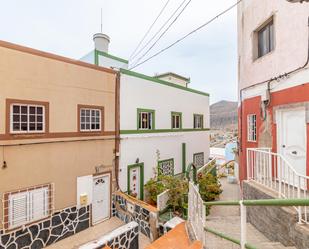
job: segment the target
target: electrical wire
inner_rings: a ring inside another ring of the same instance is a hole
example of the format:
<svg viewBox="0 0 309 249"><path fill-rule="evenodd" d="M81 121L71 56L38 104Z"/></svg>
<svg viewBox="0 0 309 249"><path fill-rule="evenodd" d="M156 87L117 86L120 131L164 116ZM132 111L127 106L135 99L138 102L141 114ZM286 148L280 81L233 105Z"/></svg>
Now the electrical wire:
<svg viewBox="0 0 309 249"><path fill-rule="evenodd" d="M175 18L163 32L157 39L148 49L140 58L139 57L135 63L138 64L140 60L146 56L150 51L159 41L167 32L178 19L180 16L191 2L193 0L189 0L183 8Z"/></svg>
<svg viewBox="0 0 309 249"><path fill-rule="evenodd" d="M170 1L171 0L167 0L167 1L163 7L160 11L159 13L152 24L151 25L141 40L138 44L134 51L132 53L129 58L129 60L133 57L135 53L139 48L147 36L150 32L153 27L161 15L164 11Z"/></svg>
<svg viewBox="0 0 309 249"><path fill-rule="evenodd" d="M209 20L205 23L201 25L197 28L187 34L174 42L168 46L162 49L156 53L149 57L143 61L137 64L130 68L130 70L135 68L147 62L148 61L164 52L177 44L196 32L205 27L221 16L228 12L238 5L243 0L238 0L237 2L228 8L221 12L217 15Z"/></svg>
<svg viewBox="0 0 309 249"><path fill-rule="evenodd" d="M136 54L132 57L132 59L136 58L146 47L150 44L161 31L174 16L187 0L183 0L179 6L177 8L172 14L169 18L160 28L149 40Z"/></svg>

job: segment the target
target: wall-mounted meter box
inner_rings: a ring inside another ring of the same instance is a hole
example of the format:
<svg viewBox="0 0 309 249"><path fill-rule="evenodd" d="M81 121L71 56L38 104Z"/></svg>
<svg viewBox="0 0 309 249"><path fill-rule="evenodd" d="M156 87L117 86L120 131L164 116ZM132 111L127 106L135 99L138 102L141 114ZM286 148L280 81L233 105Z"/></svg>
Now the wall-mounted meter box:
<svg viewBox="0 0 309 249"><path fill-rule="evenodd" d="M82 206L86 206L88 202L88 195L86 194L81 194L80 197L80 205Z"/></svg>

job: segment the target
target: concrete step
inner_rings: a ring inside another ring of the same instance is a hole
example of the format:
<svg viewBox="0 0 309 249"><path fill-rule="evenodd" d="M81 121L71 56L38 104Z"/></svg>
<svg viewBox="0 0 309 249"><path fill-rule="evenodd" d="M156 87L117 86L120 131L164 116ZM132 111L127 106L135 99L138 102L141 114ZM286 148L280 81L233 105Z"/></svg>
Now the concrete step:
<svg viewBox="0 0 309 249"><path fill-rule="evenodd" d="M227 217L212 217L208 218L206 222L206 226L224 234L236 239L240 239L240 216L229 216L231 217L225 216ZM281 243L277 242L273 242L271 241L261 233L257 230L249 223L247 223L247 239L248 243L258 248L265 249L297 249L294 247L284 247ZM228 249L241 248L237 245L236 245L231 242L227 241L209 233L207 233L207 249L225 248Z"/></svg>

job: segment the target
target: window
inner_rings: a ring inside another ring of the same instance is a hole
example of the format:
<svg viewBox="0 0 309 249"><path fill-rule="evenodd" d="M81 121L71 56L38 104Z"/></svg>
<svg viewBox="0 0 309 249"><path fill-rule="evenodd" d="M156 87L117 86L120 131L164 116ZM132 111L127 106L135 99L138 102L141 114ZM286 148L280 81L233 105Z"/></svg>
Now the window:
<svg viewBox="0 0 309 249"><path fill-rule="evenodd" d="M274 48L274 29L273 20L271 20L259 30L257 32L258 51L258 58L263 56L267 54L273 50Z"/></svg>
<svg viewBox="0 0 309 249"><path fill-rule="evenodd" d="M141 130L150 130L154 129L154 110L150 110L138 109L138 129Z"/></svg>
<svg viewBox="0 0 309 249"><path fill-rule="evenodd" d="M44 123L45 117L45 107L41 105L19 104L11 104L11 132L16 133L23 133L40 132L44 132L45 128L45 121Z"/></svg>
<svg viewBox="0 0 309 249"><path fill-rule="evenodd" d="M101 131L101 111L100 109L86 108L80 108L80 131Z"/></svg>
<svg viewBox="0 0 309 249"><path fill-rule="evenodd" d="M203 127L203 115L195 114L194 115L194 128L197 129L202 129Z"/></svg>
<svg viewBox="0 0 309 249"><path fill-rule="evenodd" d="M247 121L247 126L248 124L247 131L247 140L253 142L257 141L256 140L256 115L254 114L250 114L249 116L248 114Z"/></svg>
<svg viewBox="0 0 309 249"><path fill-rule="evenodd" d="M174 174L174 159L172 158L173 159L162 160L158 162L158 174L161 175L169 175L173 176Z"/></svg>
<svg viewBox="0 0 309 249"><path fill-rule="evenodd" d="M173 129L181 129L182 127L182 114L178 112L172 112L171 118L172 128Z"/></svg>
<svg viewBox="0 0 309 249"><path fill-rule="evenodd" d="M5 211L5 228L12 229L21 226L25 224L45 218L51 213L51 198L52 184L43 186L32 188L17 192L6 194L7 198L7 204L4 205L8 207Z"/></svg>
<svg viewBox="0 0 309 249"><path fill-rule="evenodd" d="M204 152L199 152L201 153L197 153L193 154L193 162L197 167L201 167L204 166Z"/></svg>

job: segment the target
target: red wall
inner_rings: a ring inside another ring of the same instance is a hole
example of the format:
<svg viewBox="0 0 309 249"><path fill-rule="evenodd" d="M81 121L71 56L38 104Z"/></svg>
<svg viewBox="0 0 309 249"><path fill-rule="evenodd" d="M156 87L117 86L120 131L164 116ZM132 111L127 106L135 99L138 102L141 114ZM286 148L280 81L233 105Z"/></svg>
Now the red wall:
<svg viewBox="0 0 309 249"><path fill-rule="evenodd" d="M246 179L246 148L252 148L259 147L258 143L262 121L260 114L260 96L243 100L239 109L239 140L241 144L240 146L239 163L240 168L239 171L239 178L242 182L242 180ZM277 92L271 93L271 102L268 108L269 114L271 115L272 129L272 148L275 153L277 151L276 126L273 122L273 107L280 105L296 103L309 101L309 83L305 84L283 90ZM257 114L257 142L247 142L247 114ZM307 124L307 173L309 176L309 124Z"/></svg>

